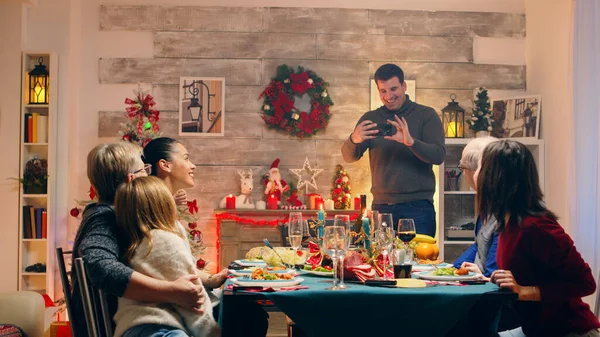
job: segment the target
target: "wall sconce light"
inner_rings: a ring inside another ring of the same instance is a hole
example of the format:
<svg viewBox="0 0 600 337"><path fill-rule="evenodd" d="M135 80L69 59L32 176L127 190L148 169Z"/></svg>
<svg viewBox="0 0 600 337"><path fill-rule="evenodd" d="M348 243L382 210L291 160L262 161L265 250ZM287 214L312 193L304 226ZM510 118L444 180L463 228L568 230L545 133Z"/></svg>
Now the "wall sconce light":
<svg viewBox="0 0 600 337"><path fill-rule="evenodd" d="M212 122L216 116L216 111L211 111L211 100L216 94L211 94L210 89L206 83L202 80L193 80L190 84L182 86L185 88L187 87L189 92L192 96L190 100L188 107L192 120L199 122L199 131L203 130L202 129L202 119L203 107L200 101L199 95L202 88L198 86L202 85L206 90L208 99L207 100L207 115L208 121Z"/></svg>
<svg viewBox="0 0 600 337"><path fill-rule="evenodd" d="M44 58L39 57L38 61L39 63L35 68L28 73L28 104L48 104L49 100L49 73L45 65L42 64Z"/></svg>
<svg viewBox="0 0 600 337"><path fill-rule="evenodd" d="M456 98L456 94L451 94L450 97L452 101L447 103L449 104L446 107L442 109L443 115L443 119L445 134L446 138L464 138L464 116L465 110L459 106L459 103L454 101Z"/></svg>

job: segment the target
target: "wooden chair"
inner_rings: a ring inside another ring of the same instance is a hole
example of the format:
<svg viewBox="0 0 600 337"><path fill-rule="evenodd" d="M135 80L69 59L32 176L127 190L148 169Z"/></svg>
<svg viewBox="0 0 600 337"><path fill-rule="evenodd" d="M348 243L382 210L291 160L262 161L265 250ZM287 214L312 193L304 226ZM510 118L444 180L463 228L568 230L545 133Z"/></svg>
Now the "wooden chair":
<svg viewBox="0 0 600 337"><path fill-rule="evenodd" d="M112 323L112 318L109 312L106 295L101 289L96 289L88 279L85 264L82 258L76 258L73 262L75 273L79 287L81 296L83 303L84 313L89 337L97 337L112 336L113 334Z"/></svg>
<svg viewBox="0 0 600 337"><path fill-rule="evenodd" d="M71 255L73 251L65 251L60 247L56 249L56 256L58 263L59 270L66 307L69 317L73 317L72 302L71 294L72 288L71 283L69 277L70 269L67 273L64 255ZM75 331L74 327L71 323L70 327L72 336L74 337L78 336Z"/></svg>

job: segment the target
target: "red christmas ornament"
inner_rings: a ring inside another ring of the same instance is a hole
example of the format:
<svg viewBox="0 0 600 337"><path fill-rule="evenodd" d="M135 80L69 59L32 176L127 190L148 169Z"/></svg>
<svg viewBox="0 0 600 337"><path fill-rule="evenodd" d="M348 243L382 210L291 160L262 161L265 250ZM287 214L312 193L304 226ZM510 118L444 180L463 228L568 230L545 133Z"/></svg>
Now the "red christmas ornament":
<svg viewBox="0 0 600 337"><path fill-rule="evenodd" d="M127 134L124 134L126 135L123 135L122 139L126 141L130 141L131 137Z"/></svg>
<svg viewBox="0 0 600 337"><path fill-rule="evenodd" d="M73 217L77 217L80 213L80 212L79 208L75 207L70 210L70 215Z"/></svg>
<svg viewBox="0 0 600 337"><path fill-rule="evenodd" d="M198 259L196 264L198 269L203 269L206 265L206 261L202 259Z"/></svg>
<svg viewBox="0 0 600 337"><path fill-rule="evenodd" d="M191 229L195 229L197 227L197 223L195 222L191 222L193 223L188 223L188 227Z"/></svg>
<svg viewBox="0 0 600 337"><path fill-rule="evenodd" d="M203 236L201 231L194 229L189 232L192 238L195 242L199 243L203 241Z"/></svg>

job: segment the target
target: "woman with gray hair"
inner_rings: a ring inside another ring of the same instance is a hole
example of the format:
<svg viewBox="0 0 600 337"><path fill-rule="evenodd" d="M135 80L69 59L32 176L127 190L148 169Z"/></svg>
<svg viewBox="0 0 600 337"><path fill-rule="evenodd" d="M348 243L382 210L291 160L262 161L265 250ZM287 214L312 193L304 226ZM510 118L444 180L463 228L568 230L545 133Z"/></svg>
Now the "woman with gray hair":
<svg viewBox="0 0 600 337"><path fill-rule="evenodd" d="M498 223L496 219L492 217L484 221L478 217L476 221L475 232L475 241L454 263L454 267L459 268L462 266L473 272L482 274L488 278L498 267L496 261L496 252L498 241L497 227ZM498 140L497 138L491 137L474 138L467 144L463 150L461 159L459 163L459 168L462 172L468 184L472 189L476 190L476 182L475 172L480 164L483 151L487 145Z"/></svg>

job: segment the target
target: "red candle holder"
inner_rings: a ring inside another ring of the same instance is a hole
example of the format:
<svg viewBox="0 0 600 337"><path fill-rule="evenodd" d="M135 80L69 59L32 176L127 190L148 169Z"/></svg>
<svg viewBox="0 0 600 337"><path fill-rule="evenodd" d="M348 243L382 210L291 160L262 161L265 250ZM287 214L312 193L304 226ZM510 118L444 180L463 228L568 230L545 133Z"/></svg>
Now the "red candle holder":
<svg viewBox="0 0 600 337"><path fill-rule="evenodd" d="M324 199L321 197L316 197L315 200L315 209L321 210L319 209L324 209Z"/></svg>
<svg viewBox="0 0 600 337"><path fill-rule="evenodd" d="M235 209L236 207L236 197L231 195L230 194L227 198L226 196L226 209Z"/></svg>
<svg viewBox="0 0 600 337"><path fill-rule="evenodd" d="M354 200L354 210L361 210L361 198L359 197L355 197Z"/></svg>

